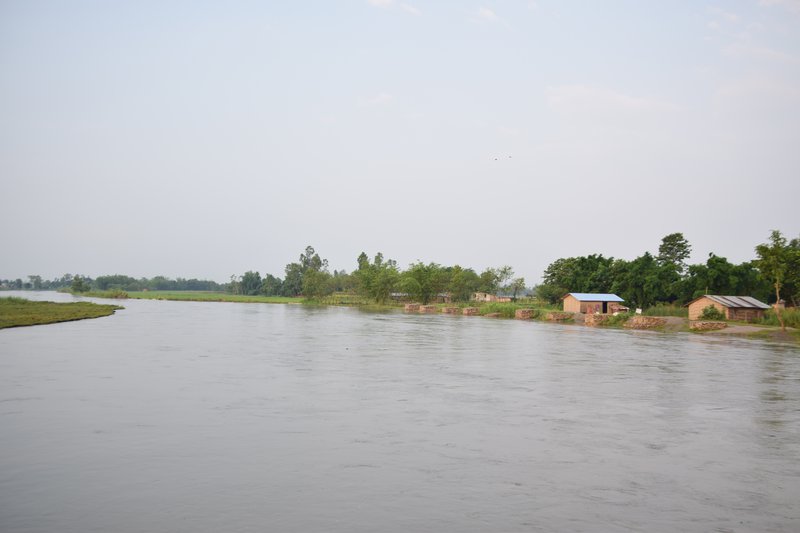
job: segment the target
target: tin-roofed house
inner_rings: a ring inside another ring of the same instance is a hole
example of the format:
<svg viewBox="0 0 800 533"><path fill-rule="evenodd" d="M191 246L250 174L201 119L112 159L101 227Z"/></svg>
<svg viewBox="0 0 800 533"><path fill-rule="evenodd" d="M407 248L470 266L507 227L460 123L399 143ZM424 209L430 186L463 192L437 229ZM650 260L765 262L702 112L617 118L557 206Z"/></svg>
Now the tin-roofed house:
<svg viewBox="0 0 800 533"><path fill-rule="evenodd" d="M709 306L713 306L723 313L726 319L731 320L754 321L763 317L765 310L770 309L770 306L754 298L747 296L704 295L686 304L688 308L688 315L690 320L698 320L704 309Z"/></svg>
<svg viewBox="0 0 800 533"><path fill-rule="evenodd" d="M614 294L590 293L569 293L562 298L563 304L563 310L566 312L591 314L598 313L606 314L621 311L626 311L629 309L622 305L623 299Z"/></svg>

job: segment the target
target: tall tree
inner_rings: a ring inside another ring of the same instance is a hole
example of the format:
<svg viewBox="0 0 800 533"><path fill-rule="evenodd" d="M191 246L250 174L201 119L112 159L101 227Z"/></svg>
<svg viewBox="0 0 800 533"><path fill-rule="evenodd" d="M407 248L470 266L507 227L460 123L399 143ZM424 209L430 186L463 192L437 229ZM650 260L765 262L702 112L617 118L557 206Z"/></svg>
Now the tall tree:
<svg viewBox="0 0 800 533"><path fill-rule="evenodd" d="M512 300L516 300L518 294L525 290L525 281L524 277L521 277L513 279L509 286L509 290L512 294Z"/></svg>
<svg viewBox="0 0 800 533"><path fill-rule="evenodd" d="M786 276L783 289L784 298L789 300L794 307L800 306L800 238L794 238L789 243L787 247L788 261Z"/></svg>
<svg viewBox="0 0 800 533"><path fill-rule="evenodd" d="M300 256L298 262L287 264L285 268L285 276L282 289L284 295L289 296L297 296L304 293L303 279L307 272L323 272L329 276L328 270L328 261L321 258L312 246L307 246L304 251ZM319 283L319 276L308 287L314 287L315 291L323 285Z"/></svg>
<svg viewBox="0 0 800 533"><path fill-rule="evenodd" d="M678 273L683 274L686 269L686 261L689 257L691 253L691 246L681 233L673 233L664 237L659 247L657 259L659 265L665 265L670 264L674 265Z"/></svg>
<svg viewBox="0 0 800 533"><path fill-rule="evenodd" d="M760 271L764 277L770 280L774 287L776 299L775 308L776 315L781 326L782 331L785 331L785 324L782 315L780 306L781 296L781 290L788 270L791 257L786 238L777 230L772 230L769 243L762 243L755 248L758 257L757 264Z"/></svg>

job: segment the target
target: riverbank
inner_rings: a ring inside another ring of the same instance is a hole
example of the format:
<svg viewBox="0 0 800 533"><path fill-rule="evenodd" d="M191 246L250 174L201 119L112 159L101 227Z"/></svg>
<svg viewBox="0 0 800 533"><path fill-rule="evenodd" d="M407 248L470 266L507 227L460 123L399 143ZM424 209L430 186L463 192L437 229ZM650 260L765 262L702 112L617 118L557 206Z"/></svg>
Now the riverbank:
<svg viewBox="0 0 800 533"><path fill-rule="evenodd" d="M253 295L239 295L216 292L190 291L143 291L139 292L127 292L128 297L134 299L144 299L186 301L215 302L256 303L289 304L293 304L302 303L304 299L300 297L267 296Z"/></svg>
<svg viewBox="0 0 800 533"><path fill-rule="evenodd" d="M304 303L304 298L299 297L265 296L257 295L237 295L228 293L208 291L126 291L120 290L92 291L77 293L69 290L59 291L77 296L110 299L138 299L184 301L213 302L256 303L291 304Z"/></svg>
<svg viewBox="0 0 800 533"><path fill-rule="evenodd" d="M41 301L32 301L15 297L0 297L0 329L26 326L39 325L96 318L112 315L116 311L124 308L120 306L82 302L61 303Z"/></svg>
<svg viewBox="0 0 800 533"><path fill-rule="evenodd" d="M519 319L517 312L524 311L524 320L578 324L607 329L611 328L640 329L672 333L681 332L704 335L727 335L768 340L800 342L800 329L788 328L784 333L775 324L726 323L725 329L710 331L694 331L688 318L679 316L654 316L650 311L636 319L631 313L616 316L600 315L600 320L587 321L587 316L581 314L563 313L560 307L532 299L514 302L500 303L466 302L455 303L436 303L425 307L425 313L466 314L491 318ZM402 310L407 302L393 301L379 304L354 294L336 293L319 300L310 300L300 297L245 295L206 291L113 291L94 291L78 294L82 296L115 299L140 299L211 302L294 304L355 307L368 310ZM667 306L666 311L674 312L673 308ZM653 308L655 312L661 309Z"/></svg>

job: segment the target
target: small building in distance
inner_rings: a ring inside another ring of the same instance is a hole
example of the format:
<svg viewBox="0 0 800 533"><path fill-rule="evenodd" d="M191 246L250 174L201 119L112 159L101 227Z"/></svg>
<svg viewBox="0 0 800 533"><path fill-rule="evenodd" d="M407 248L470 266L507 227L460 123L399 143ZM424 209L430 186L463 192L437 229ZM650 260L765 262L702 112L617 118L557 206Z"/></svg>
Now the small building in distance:
<svg viewBox="0 0 800 533"><path fill-rule="evenodd" d="M483 292L475 292L473 295L472 300L478 302L490 303L491 302L503 303L507 303L512 301L512 297L500 294L495 294Z"/></svg>
<svg viewBox="0 0 800 533"><path fill-rule="evenodd" d="M614 313L620 311L626 311L629 309L622 305L623 299L614 294L588 293L569 293L562 298L563 304L563 310L566 312L590 314L599 313L605 314Z"/></svg>
<svg viewBox="0 0 800 533"><path fill-rule="evenodd" d="M709 306L713 306L723 313L728 320L733 320L754 321L763 317L765 310L770 309L770 306L754 298L747 296L704 295L686 304L688 308L688 316L690 320L698 320L704 309Z"/></svg>

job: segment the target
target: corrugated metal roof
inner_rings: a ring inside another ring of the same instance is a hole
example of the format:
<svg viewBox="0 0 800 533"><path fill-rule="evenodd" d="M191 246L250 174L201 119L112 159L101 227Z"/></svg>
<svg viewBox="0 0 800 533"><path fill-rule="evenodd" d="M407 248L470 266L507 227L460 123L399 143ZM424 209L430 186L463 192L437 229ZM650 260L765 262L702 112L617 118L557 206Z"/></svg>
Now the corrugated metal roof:
<svg viewBox="0 0 800 533"><path fill-rule="evenodd" d="M712 295L704 295L708 298L727 307L747 308L770 309L770 306L754 298L747 296L734 296Z"/></svg>
<svg viewBox="0 0 800 533"><path fill-rule="evenodd" d="M618 296L614 294L588 293L568 293L579 301L587 301L610 302L622 302L625 301Z"/></svg>

